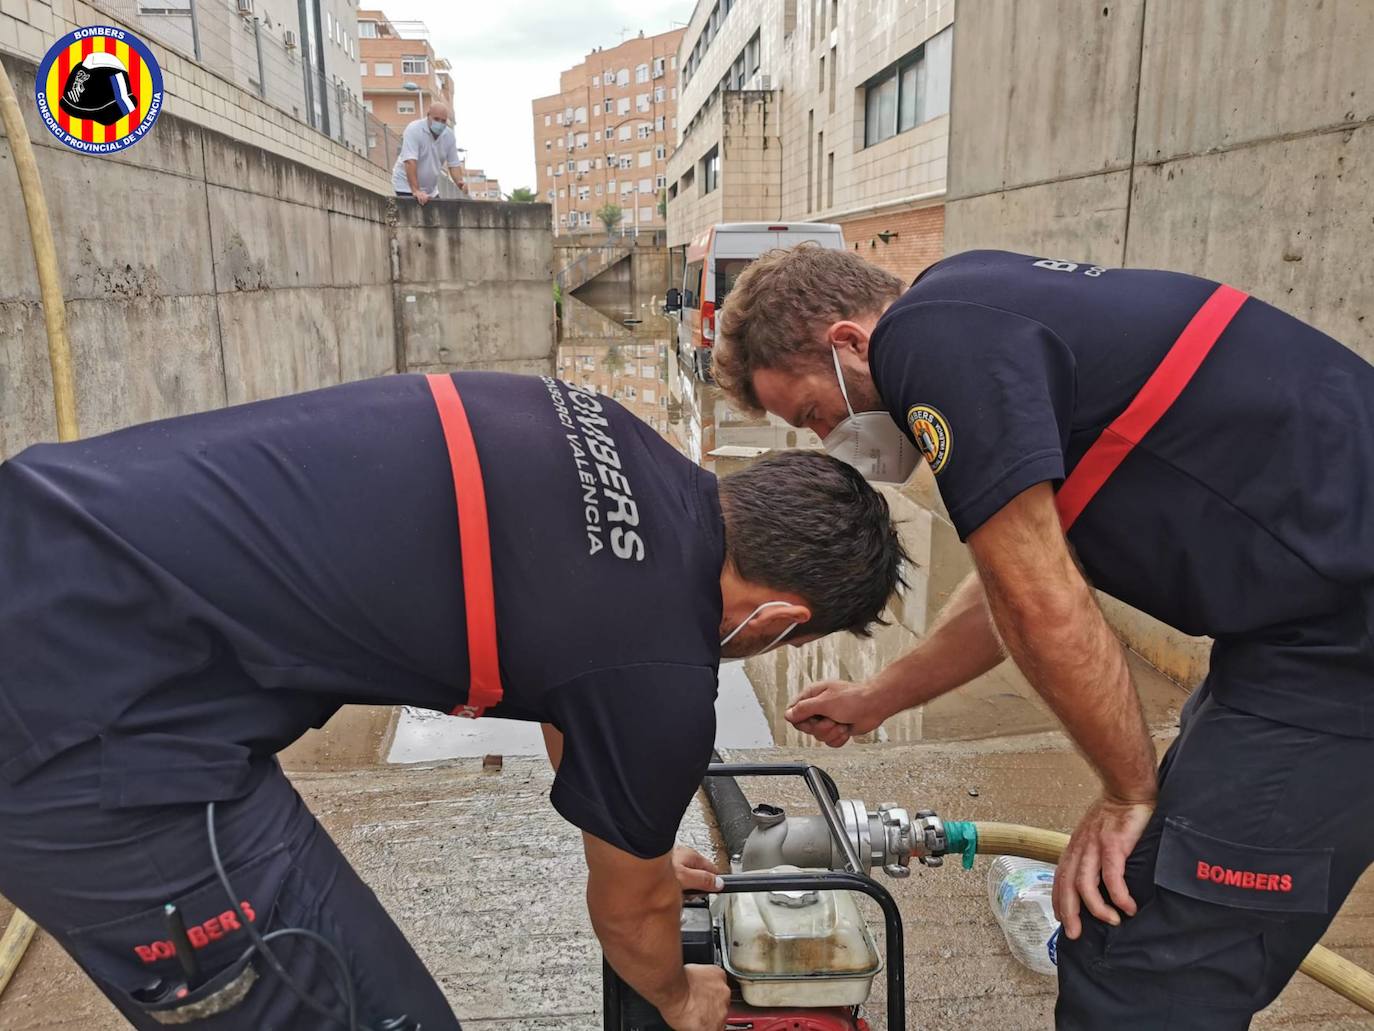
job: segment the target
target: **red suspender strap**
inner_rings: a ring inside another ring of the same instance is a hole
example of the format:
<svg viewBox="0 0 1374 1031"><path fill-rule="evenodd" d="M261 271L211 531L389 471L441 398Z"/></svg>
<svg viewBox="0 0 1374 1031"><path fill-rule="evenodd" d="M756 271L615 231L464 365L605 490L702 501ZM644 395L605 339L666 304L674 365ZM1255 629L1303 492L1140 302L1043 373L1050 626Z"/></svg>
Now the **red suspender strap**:
<svg viewBox="0 0 1374 1031"><path fill-rule="evenodd" d="M1101 434L1079 461L1057 492L1056 501L1063 529L1067 533L1083 511L1125 458L1169 409L1193 377L1212 348L1249 296L1229 286L1221 285L1200 308L1130 404Z"/></svg>
<svg viewBox="0 0 1374 1031"><path fill-rule="evenodd" d="M426 377L439 414L448 452L456 495L470 669L470 683L467 703L454 709L452 714L475 718L503 698L498 656L492 564L488 516L482 475L474 440L464 406L451 375L435 374Z"/></svg>

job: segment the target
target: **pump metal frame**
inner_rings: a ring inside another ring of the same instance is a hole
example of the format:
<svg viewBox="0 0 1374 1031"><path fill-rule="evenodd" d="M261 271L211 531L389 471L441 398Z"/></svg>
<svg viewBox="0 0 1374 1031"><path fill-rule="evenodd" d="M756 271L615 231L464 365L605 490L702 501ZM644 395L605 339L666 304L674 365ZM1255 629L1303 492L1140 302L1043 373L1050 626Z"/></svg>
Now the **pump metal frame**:
<svg viewBox="0 0 1374 1031"><path fill-rule="evenodd" d="M839 792L833 780L819 767L803 763L713 763L707 768L706 777L802 777L813 795L835 843L845 857L846 870L792 874L762 873L724 874L722 893L823 890L843 890L859 892L874 900L882 910L885 928L885 957L887 988L887 1031L906 1031L905 969L904 928L897 904L885 887L869 875L847 834L837 807Z"/></svg>

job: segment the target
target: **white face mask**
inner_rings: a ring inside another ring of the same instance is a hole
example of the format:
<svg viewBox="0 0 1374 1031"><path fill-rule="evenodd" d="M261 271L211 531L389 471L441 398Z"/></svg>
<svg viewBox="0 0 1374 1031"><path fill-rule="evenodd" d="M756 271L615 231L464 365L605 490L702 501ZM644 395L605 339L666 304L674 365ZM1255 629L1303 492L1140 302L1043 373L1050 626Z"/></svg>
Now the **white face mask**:
<svg viewBox="0 0 1374 1031"><path fill-rule="evenodd" d="M768 607L784 606L790 603L779 601L769 601L761 604L757 607L735 628L726 635L719 643L722 648L737 636L759 612ZM776 637L767 646L752 654L757 655L765 653L777 646L798 624L793 621L783 632Z"/></svg>
<svg viewBox="0 0 1374 1031"><path fill-rule="evenodd" d="M886 411L870 411L855 413L849 401L837 351L832 347L836 373L849 415L822 440L825 451L859 471L866 480L898 484L906 482L916 467L921 456Z"/></svg>

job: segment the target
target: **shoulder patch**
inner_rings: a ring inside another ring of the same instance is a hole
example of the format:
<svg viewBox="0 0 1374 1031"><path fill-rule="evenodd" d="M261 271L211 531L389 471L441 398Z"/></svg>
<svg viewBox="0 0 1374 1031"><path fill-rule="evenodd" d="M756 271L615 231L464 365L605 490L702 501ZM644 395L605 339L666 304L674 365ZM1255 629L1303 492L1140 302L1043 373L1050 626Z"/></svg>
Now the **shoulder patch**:
<svg viewBox="0 0 1374 1031"><path fill-rule="evenodd" d="M909 407L906 416L907 423L918 448L929 464L933 473L938 475L947 464L952 448L952 434L947 420L938 410L928 405L919 404Z"/></svg>

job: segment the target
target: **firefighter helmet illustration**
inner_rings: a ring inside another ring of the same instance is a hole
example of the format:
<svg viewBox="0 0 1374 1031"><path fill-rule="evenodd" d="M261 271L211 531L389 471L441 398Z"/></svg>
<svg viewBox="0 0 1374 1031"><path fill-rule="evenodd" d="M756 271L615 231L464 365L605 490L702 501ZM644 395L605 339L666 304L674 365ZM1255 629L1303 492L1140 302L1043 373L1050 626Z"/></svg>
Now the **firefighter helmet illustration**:
<svg viewBox="0 0 1374 1031"><path fill-rule="evenodd" d="M91 54L72 67L64 86L59 104L62 111L72 118L93 120L109 127L138 109L138 103L130 84L128 70L116 55L104 52Z"/></svg>
<svg viewBox="0 0 1374 1031"><path fill-rule="evenodd" d="M114 26L85 26L67 34L53 44L40 64L35 83L35 98L42 121L55 138L69 148L88 154L108 154L128 148L142 139L155 125L163 104L163 79L159 63L147 44L126 29Z"/></svg>

